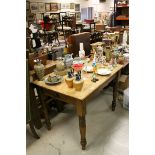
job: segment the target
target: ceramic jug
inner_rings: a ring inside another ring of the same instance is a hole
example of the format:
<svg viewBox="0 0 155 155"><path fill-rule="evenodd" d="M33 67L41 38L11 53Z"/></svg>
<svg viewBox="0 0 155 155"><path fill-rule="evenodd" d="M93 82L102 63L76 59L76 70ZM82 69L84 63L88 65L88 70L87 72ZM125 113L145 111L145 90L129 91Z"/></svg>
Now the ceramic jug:
<svg viewBox="0 0 155 155"><path fill-rule="evenodd" d="M73 60L72 55L74 54L66 54L64 58L64 64L65 64L67 68L71 67L73 63Z"/></svg>
<svg viewBox="0 0 155 155"><path fill-rule="evenodd" d="M98 46L96 49L96 56L95 54L96 63L103 64L106 62L106 58L103 54L103 47L102 46Z"/></svg>
<svg viewBox="0 0 155 155"><path fill-rule="evenodd" d="M57 71L63 71L65 69L65 65L63 61L63 58L59 57L57 59L56 67Z"/></svg>

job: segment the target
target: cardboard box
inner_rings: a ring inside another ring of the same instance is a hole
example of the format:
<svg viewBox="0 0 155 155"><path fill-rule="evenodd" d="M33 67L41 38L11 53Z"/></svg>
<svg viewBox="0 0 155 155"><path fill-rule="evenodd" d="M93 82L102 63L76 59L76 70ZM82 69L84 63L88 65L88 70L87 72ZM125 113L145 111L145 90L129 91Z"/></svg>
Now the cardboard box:
<svg viewBox="0 0 155 155"><path fill-rule="evenodd" d="M119 89L124 90L128 88L129 86L129 75L121 75L119 80L119 84L118 85Z"/></svg>

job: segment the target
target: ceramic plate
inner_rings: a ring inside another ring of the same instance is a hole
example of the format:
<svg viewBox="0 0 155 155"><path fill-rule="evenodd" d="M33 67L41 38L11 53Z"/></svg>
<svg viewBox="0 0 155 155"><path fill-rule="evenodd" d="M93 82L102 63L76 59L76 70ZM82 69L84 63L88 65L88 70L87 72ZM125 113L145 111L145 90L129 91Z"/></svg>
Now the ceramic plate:
<svg viewBox="0 0 155 155"><path fill-rule="evenodd" d="M111 71L108 69L103 68L99 68L97 71L97 74L102 75L107 75L111 74Z"/></svg>
<svg viewBox="0 0 155 155"><path fill-rule="evenodd" d="M86 72L93 72L93 67L91 66L84 66L83 70Z"/></svg>
<svg viewBox="0 0 155 155"><path fill-rule="evenodd" d="M59 76L58 75L58 80L54 82L52 82L48 81L48 77L45 78L44 81L46 84L55 85L53 84L61 83L63 79L63 77Z"/></svg>

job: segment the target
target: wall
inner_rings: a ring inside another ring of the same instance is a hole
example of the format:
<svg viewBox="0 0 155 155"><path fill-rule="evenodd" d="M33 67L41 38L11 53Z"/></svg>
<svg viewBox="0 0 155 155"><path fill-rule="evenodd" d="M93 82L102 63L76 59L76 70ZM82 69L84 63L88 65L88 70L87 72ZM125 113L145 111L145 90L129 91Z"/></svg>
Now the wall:
<svg viewBox="0 0 155 155"><path fill-rule="evenodd" d="M97 12L101 12L105 11L105 12L109 11L108 12L110 11L110 7L113 7L114 3L114 0L106 0L106 2L100 3L99 4L99 0L30 0L30 2L52 2L63 3L67 3L65 2L70 3L79 3L81 6L81 8L90 7L94 7L94 8Z"/></svg>

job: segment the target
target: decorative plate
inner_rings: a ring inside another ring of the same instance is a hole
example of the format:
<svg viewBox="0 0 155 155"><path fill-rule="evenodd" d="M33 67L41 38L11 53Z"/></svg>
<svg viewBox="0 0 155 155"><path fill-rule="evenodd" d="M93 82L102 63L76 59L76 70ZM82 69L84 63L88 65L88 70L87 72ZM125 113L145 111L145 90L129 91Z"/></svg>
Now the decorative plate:
<svg viewBox="0 0 155 155"><path fill-rule="evenodd" d="M107 75L111 74L111 71L108 69L103 68L99 68L97 71L97 74L102 75Z"/></svg>
<svg viewBox="0 0 155 155"><path fill-rule="evenodd" d="M47 85L48 84L52 85L57 84L62 82L63 78L62 76L57 76L57 81L49 81L47 76L44 80L44 81Z"/></svg>

